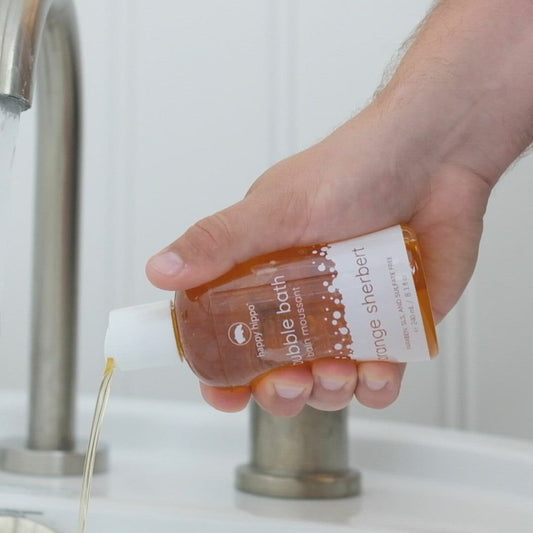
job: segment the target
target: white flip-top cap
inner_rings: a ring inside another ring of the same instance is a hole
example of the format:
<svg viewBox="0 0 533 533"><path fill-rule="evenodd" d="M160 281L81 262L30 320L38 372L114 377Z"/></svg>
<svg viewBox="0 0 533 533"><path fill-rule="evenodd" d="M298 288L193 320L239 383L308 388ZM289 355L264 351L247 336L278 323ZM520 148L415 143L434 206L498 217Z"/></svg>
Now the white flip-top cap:
<svg viewBox="0 0 533 533"><path fill-rule="evenodd" d="M116 309L110 312L109 322L104 345L105 358L114 357L117 367L122 370L130 370L161 366L166 366L178 363L180 359L172 321L170 302L166 301Z"/></svg>

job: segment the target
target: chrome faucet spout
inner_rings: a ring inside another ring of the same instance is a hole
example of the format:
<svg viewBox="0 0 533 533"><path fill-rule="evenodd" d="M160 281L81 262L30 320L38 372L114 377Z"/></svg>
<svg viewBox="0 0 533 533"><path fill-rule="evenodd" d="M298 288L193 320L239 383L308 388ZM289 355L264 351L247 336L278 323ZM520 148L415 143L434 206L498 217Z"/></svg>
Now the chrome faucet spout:
<svg viewBox="0 0 533 533"><path fill-rule="evenodd" d="M81 106L77 24L72 0L0 0L0 79L0 95L18 101L23 109L31 107L35 85L38 101L34 252L33 256L31 372L29 429L24 449L18 452L10 448L4 451L4 468L13 471L44 474L82 473L83 454L75 453L74 424L76 299L78 242L78 202L81 149ZM58 459L62 451L66 460Z"/></svg>
<svg viewBox="0 0 533 533"><path fill-rule="evenodd" d="M33 0L1 0L0 5L0 26L3 30L0 45L0 94L18 100L23 110L28 109L32 103L35 74L35 66L45 24L52 4L52 0L37 1Z"/></svg>

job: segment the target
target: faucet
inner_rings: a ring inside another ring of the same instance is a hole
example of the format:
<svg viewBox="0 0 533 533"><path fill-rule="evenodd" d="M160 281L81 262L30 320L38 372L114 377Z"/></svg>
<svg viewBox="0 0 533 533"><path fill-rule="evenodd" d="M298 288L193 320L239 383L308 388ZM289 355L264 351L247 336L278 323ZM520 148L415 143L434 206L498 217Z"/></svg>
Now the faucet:
<svg viewBox="0 0 533 533"><path fill-rule="evenodd" d="M0 467L11 472L47 475L81 474L85 453L76 448L74 434L75 346L77 267L77 226L81 140L81 106L77 28L72 0L0 0L0 27L3 31L0 47L0 97L15 100L23 111L31 107L36 74L38 99L36 203L33 266L31 370L29 427L26 441L5 442L0 452ZM347 410L327 414L307 407L299 416L290 420L273 417L252 405L252 450L250 463L237 470L237 487L243 491L277 497L302 498L334 498L356 495L360 490L360 474L348 467ZM97 452L95 473L107 470L107 451L104 447Z"/></svg>
<svg viewBox="0 0 533 533"><path fill-rule="evenodd" d="M76 449L74 427L75 351L79 174L81 149L81 106L77 26L72 0L0 0L0 28L3 33L0 42L0 98L8 98L18 103L22 111L31 108L34 84L38 92L36 193L32 299L30 408L28 435L25 442L7 442L0 453L0 466L9 471L30 474L55 475L82 474L84 452ZM106 454L101 450L95 467L100 471L106 468Z"/></svg>
<svg viewBox="0 0 533 533"><path fill-rule="evenodd" d="M361 491L361 479L360 472L349 467L348 438L348 408L333 412L319 411L307 406L294 418L280 418L269 414L253 403L251 407L251 443L250 463L237 467L236 474L236 487L243 492L259 495L280 498L315 499L333 499L359 495Z"/></svg>

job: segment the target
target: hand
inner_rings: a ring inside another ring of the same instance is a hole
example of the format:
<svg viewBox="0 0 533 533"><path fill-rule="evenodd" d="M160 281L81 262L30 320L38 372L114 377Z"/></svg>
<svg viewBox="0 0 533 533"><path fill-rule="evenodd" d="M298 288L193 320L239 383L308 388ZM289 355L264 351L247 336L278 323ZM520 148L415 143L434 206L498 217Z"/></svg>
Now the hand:
<svg viewBox="0 0 533 533"><path fill-rule="evenodd" d="M181 237L147 263L147 275L156 286L170 290L182 290L207 282L254 256L289 247L336 241L370 232L402 222L417 230L436 320L440 320L457 301L473 271L482 229L482 221L490 190L513 160L533 141L531 118L533 114L533 70L530 59L533 48L533 4L528 0L486 2L441 0L422 26L390 82L372 105L317 145L274 166L255 183L244 200L194 225ZM227 412L242 409L252 393L259 404L275 415L296 415L306 403L323 410L343 408L354 394L362 404L377 408L388 406L398 395L405 365L373 362L356 363L338 360L317 360L310 368L294 367L275 370L251 388L223 389L201 386L206 401Z"/></svg>
<svg viewBox="0 0 533 533"><path fill-rule="evenodd" d="M169 290L184 290L214 279L237 264L258 255L290 247L335 241L367 233L402 222L410 224L418 234L436 319L442 318L454 304L465 287L474 267L482 226L482 219L490 189L486 182L474 173L432 160L423 153L412 153L412 160L417 171L401 169L395 159L395 146L387 137L388 127L377 104L350 121L319 144L274 166L256 181L244 200L194 225L181 237L149 261L146 274L156 286ZM324 359L315 361L310 367L285 367L272 372L250 387L223 389L201 385L204 398L217 409L235 411L244 408L252 394L262 407L276 415L289 416L297 414L306 403L321 410L338 410L350 402L354 394L361 403L369 407L382 408L393 402L398 395L405 365L375 362L357 363L345 360Z"/></svg>

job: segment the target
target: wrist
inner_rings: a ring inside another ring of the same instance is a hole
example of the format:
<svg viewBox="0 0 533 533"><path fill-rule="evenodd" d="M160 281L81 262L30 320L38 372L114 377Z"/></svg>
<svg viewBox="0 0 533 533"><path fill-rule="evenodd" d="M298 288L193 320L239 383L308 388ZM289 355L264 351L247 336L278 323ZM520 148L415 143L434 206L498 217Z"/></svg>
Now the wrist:
<svg viewBox="0 0 533 533"><path fill-rule="evenodd" d="M474 94L458 93L455 87L446 87L445 82L436 82L435 87L410 86L406 83L392 94L373 104L379 117L383 140L394 154L394 166L399 173L410 175L416 174L431 175L434 169L442 166L462 168L481 178L492 187L511 164L533 142L532 129L533 107L530 111L526 106L516 109L499 107L504 90L496 87L478 88Z"/></svg>

